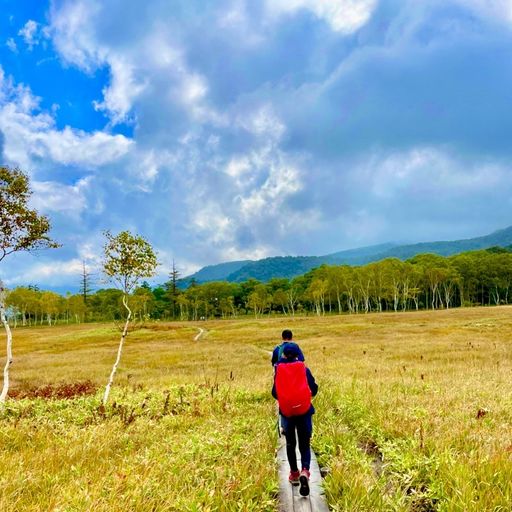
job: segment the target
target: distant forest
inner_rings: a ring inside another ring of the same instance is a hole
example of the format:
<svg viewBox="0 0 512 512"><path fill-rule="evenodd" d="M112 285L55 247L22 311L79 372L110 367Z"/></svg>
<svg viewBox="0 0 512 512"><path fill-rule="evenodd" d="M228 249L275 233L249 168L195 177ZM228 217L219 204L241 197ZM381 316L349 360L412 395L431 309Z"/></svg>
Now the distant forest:
<svg viewBox="0 0 512 512"><path fill-rule="evenodd" d="M141 321L152 320L195 320L218 318L230 318L246 315L284 315L360 313L450 308L457 307L508 304L512 279L512 251L508 248L495 247L484 250L467 252L447 257L430 254L421 254L402 262L394 257L360 266L339 265L335 266L323 265L293 279L274 278L265 283L252 279L239 283L220 281L198 284L192 281L186 290L178 289L175 279L154 288L145 283L131 294L129 299L135 318ZM36 287L17 287L9 292L7 300L9 321L13 326L44 324L90 322L122 319L123 315L122 292L116 289L101 289L89 294L85 285L86 293L63 296L51 291L40 290Z"/></svg>

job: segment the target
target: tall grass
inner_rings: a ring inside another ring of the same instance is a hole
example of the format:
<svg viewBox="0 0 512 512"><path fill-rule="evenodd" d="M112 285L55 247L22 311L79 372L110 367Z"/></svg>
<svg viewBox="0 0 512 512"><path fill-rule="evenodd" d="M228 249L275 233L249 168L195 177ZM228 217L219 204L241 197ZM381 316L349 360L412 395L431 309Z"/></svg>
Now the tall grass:
<svg viewBox="0 0 512 512"><path fill-rule="evenodd" d="M208 331L198 342L192 341L198 331L187 323L150 324L130 333L111 398L113 403L103 412L98 406L118 342L118 330L107 324L16 329L16 359L12 368L13 388L23 397L9 402L0 419L0 511L35 510L180 510L275 510L278 484L274 457L275 433L273 401L269 394L272 373L268 353L279 340L281 329L292 328L321 387L316 402L313 445L321 463L329 472L324 484L332 510L362 511L511 510L512 441L510 437L512 395L510 391L512 308L500 307L448 311L313 318L287 318L201 322ZM94 394L67 398L37 398L33 388L60 389L88 380Z"/></svg>

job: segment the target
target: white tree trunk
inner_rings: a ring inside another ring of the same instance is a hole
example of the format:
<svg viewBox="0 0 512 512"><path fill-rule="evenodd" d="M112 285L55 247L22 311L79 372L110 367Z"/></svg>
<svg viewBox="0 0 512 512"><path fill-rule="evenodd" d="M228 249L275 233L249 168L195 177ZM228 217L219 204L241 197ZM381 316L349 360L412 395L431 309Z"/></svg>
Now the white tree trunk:
<svg viewBox="0 0 512 512"><path fill-rule="evenodd" d="M3 382L3 386L2 391L0 395L0 403L4 403L7 397L9 386L9 368L12 363L13 359L12 354L12 336L10 328L6 319L5 312L5 291L3 287L3 284L0 280L0 319L6 331L7 337L7 342L6 347L7 357L3 375L4 377Z"/></svg>
<svg viewBox="0 0 512 512"><path fill-rule="evenodd" d="M132 313L128 305L126 298L126 294L123 294L123 306L127 309L128 313L125 324L122 334L118 349L116 361L115 362L110 375L109 381L105 389L103 400L103 406L105 406L108 400L109 395L116 371L119 364L122 352L124 342L128 331L128 327L129 323Z"/></svg>
<svg viewBox="0 0 512 512"><path fill-rule="evenodd" d="M336 295L338 307L338 313L341 314L342 312L341 295L341 294L338 287L336 287Z"/></svg>

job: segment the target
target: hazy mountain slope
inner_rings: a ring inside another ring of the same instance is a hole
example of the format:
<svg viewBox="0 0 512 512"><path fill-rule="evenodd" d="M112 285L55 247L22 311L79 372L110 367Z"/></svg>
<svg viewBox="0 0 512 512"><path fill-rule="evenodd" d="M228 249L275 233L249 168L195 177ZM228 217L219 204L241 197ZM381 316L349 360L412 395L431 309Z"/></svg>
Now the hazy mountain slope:
<svg viewBox="0 0 512 512"><path fill-rule="evenodd" d="M399 245L395 243L385 243L382 244L347 250L334 253L321 257L322 259L326 259L326 263L333 264L359 264L366 258L370 258L389 250L391 250Z"/></svg>
<svg viewBox="0 0 512 512"><path fill-rule="evenodd" d="M221 280L226 280L229 275L248 264L254 263L252 260L244 260L242 261L235 261L212 265L207 266L202 268L198 271L185 279L189 280L193 278L198 282L216 281Z"/></svg>
<svg viewBox="0 0 512 512"><path fill-rule="evenodd" d="M311 269L316 267L326 262L319 257L296 257L288 256L286 257L270 257L262 260L254 261L242 267L228 276L228 281L235 282L241 282L250 278L254 278L263 281L267 281L273 277L282 277L291 278L305 273Z"/></svg>
<svg viewBox="0 0 512 512"><path fill-rule="evenodd" d="M485 236L462 240L430 242L402 245L388 243L342 251L322 256L289 256L271 257L255 261L239 261L207 266L182 281L187 282L193 278L199 282L219 280L225 280L233 282L241 282L251 278L266 281L274 277L283 277L290 278L301 275L310 270L323 264L340 265L338 264L361 265L391 257L395 257L404 260L421 253L433 253L446 256L472 250L484 249L495 246L506 247L512 245L512 226L505 229L499 230Z"/></svg>
<svg viewBox="0 0 512 512"><path fill-rule="evenodd" d="M470 239L466 239L454 241L444 241L420 243L395 247L385 251L377 255L377 259L371 261L376 261L390 257L396 257L403 260L410 258L417 254L426 253L435 253L443 256L447 256L467 251L474 250L485 249L494 246L506 247L512 244L512 226L508 228L494 232L489 235Z"/></svg>

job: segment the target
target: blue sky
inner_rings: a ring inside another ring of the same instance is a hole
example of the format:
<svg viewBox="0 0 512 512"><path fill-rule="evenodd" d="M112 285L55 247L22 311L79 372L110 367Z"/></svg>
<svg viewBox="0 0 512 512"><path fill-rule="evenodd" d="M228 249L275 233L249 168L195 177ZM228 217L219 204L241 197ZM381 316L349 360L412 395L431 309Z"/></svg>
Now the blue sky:
<svg viewBox="0 0 512 512"><path fill-rule="evenodd" d="M511 133L512 129L512 3L507 0L185 0L139 2L130 0L0 0L0 158L5 165L20 167L31 175L34 206L52 218L54 238L64 245L58 250L11 256L2 262L0 275L9 286L36 283L42 286L76 291L82 259L93 269L98 268L104 230L128 230L144 235L157 249L162 264L156 281L166 279L173 257L184 275L206 264L276 255L316 255L388 241L423 241L473 237L512 225Z"/></svg>

